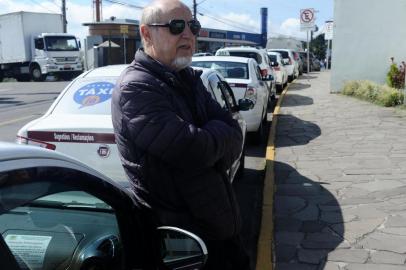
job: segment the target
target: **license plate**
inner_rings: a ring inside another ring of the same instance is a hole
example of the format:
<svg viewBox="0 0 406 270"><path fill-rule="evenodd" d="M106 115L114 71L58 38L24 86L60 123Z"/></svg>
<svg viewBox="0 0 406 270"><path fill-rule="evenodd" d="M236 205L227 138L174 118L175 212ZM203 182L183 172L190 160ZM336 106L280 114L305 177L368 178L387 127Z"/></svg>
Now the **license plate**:
<svg viewBox="0 0 406 270"><path fill-rule="evenodd" d="M72 66L68 65L64 65L64 68L70 68Z"/></svg>

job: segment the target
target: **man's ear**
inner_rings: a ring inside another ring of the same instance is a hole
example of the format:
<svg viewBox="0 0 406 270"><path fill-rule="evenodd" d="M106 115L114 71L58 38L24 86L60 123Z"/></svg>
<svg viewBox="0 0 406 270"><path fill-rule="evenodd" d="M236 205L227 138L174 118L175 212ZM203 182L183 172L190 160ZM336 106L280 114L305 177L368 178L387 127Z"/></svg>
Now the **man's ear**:
<svg viewBox="0 0 406 270"><path fill-rule="evenodd" d="M141 25L140 26L140 32L145 41L145 42L150 43L151 43L151 34L150 30L148 26L144 24L143 24Z"/></svg>

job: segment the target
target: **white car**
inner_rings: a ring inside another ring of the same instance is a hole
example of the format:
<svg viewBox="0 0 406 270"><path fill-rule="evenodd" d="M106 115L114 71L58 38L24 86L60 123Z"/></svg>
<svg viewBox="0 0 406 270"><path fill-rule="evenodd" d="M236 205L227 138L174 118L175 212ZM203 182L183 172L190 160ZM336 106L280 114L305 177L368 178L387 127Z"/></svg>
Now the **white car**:
<svg viewBox="0 0 406 270"><path fill-rule="evenodd" d="M128 65L114 65L94 69L82 74L64 89L46 113L41 117L28 123L17 132L16 143L35 145L61 152L77 159L96 169L117 182L124 183L128 181L120 160L118 150L116 146L111 116L111 97L117 78ZM230 172L234 177L239 167L240 161L233 166ZM202 74L203 81L209 82L203 77L211 75L214 71L207 71ZM249 108L249 103L244 105Z"/></svg>
<svg viewBox="0 0 406 270"><path fill-rule="evenodd" d="M203 268L208 255L206 244L197 236L180 228L166 226L155 228L136 203L134 193L86 165L61 153L37 147L0 142L0 206L0 239L1 269L7 270L28 269L111 269L119 270L134 269L147 269L142 266L145 261L165 266L165 269L189 269L192 264L195 270ZM163 245L150 245L154 241ZM154 254L162 254L162 257Z"/></svg>
<svg viewBox="0 0 406 270"><path fill-rule="evenodd" d="M283 90L283 89L286 85L288 81L288 74L284 64L283 63L281 54L277 52L268 52L268 55L271 62L271 65L273 69L275 74L276 88L279 91Z"/></svg>
<svg viewBox="0 0 406 270"><path fill-rule="evenodd" d="M294 50L286 49L271 49L267 51L270 52L279 52L282 56L286 68L288 73L288 79L290 83L292 81L299 76L299 65L295 58L293 51Z"/></svg>
<svg viewBox="0 0 406 270"><path fill-rule="evenodd" d="M242 111L241 113L247 124L247 131L255 134L255 140L259 143L262 139L263 135L264 123L267 115L268 97L269 94L265 79L261 76L259 67L256 61L251 58L226 56L209 56L205 57L197 57L192 59L192 67L209 68L214 69L220 72L232 89L235 97L237 99L247 98L252 100L255 104L254 109L247 111Z"/></svg>
<svg viewBox="0 0 406 270"><path fill-rule="evenodd" d="M266 50L261 48L245 46L238 47L228 47L222 48L216 51L216 56L231 56L252 58L256 60L260 68L260 73L263 78L271 78L267 82L269 89L270 94L269 95L270 100L275 99L276 95L275 83L274 78L274 73L271 66Z"/></svg>

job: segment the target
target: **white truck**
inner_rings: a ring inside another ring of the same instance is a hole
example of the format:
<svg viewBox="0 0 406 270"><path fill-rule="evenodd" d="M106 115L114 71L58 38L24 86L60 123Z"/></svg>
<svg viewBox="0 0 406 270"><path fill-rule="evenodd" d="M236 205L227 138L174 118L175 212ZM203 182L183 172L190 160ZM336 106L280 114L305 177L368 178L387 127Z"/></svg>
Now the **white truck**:
<svg viewBox="0 0 406 270"><path fill-rule="evenodd" d="M80 56L80 43L74 35L63 33L62 14L41 13L22 11L0 15L0 82L6 77L13 77L19 81L43 81L49 73L65 79L70 79L78 75L83 72L82 62Z"/></svg>

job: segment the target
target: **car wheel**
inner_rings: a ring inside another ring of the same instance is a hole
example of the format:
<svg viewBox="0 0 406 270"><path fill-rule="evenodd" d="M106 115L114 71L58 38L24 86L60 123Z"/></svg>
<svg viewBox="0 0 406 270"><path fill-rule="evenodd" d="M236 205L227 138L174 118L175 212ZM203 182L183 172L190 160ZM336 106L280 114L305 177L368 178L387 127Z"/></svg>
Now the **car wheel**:
<svg viewBox="0 0 406 270"><path fill-rule="evenodd" d="M37 82L44 81L46 77L46 75L43 75L39 66L37 65L31 66L30 73L32 80Z"/></svg>
<svg viewBox="0 0 406 270"><path fill-rule="evenodd" d="M253 140L254 144L258 145L262 143L264 131L264 122L266 121L262 120L260 123L260 125L257 130L257 131L254 132L253 136Z"/></svg>
<svg viewBox="0 0 406 270"><path fill-rule="evenodd" d="M31 80L30 75L26 74L19 74L21 75L16 75L15 78L18 82L29 82Z"/></svg>
<svg viewBox="0 0 406 270"><path fill-rule="evenodd" d="M293 75L289 75L288 78L288 82L292 82L293 80Z"/></svg>

